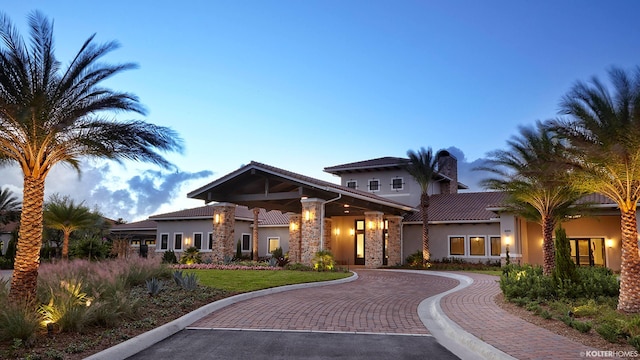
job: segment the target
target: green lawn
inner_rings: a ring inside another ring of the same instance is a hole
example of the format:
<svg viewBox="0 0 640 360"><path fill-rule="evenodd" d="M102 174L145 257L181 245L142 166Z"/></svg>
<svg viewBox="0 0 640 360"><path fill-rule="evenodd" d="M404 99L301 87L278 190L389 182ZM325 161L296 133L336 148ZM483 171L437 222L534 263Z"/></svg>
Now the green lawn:
<svg viewBox="0 0 640 360"><path fill-rule="evenodd" d="M184 272L192 272L196 273L199 279L199 283L203 285L234 292L246 292L286 285L339 279L352 276L352 273L336 272L296 271L282 270L243 270L239 271L233 270L187 270Z"/></svg>

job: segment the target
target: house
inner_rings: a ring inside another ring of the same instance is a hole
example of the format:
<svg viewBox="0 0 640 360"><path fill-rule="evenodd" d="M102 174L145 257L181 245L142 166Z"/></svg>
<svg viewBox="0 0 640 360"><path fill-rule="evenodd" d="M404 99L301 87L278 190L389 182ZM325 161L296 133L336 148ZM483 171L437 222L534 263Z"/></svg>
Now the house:
<svg viewBox="0 0 640 360"><path fill-rule="evenodd" d="M419 209L420 187L404 169L409 159L389 157L327 167L325 171L340 177L340 184L323 181L258 162L252 162L187 194L191 198L204 200L205 206L149 217L156 225L155 253L171 250L178 252L195 245L210 261L220 261L235 255L238 244L245 255L269 256L273 248L282 247L292 261L310 264L315 253L323 248L331 250L337 262L343 265L362 265L366 267L401 264L408 255L422 249L422 224ZM430 189L429 230L432 259L458 258L473 262L504 261L508 252L511 262L542 264L542 232L540 226L510 213L503 206L506 194L498 192L461 192L468 188L457 180L457 159L445 151L438 153L439 166ZM566 221L563 225L571 239L572 255L579 265L607 266L615 270L620 270L620 215L615 205L605 197L594 195L587 200L595 211ZM123 231L120 224L113 231Z"/></svg>

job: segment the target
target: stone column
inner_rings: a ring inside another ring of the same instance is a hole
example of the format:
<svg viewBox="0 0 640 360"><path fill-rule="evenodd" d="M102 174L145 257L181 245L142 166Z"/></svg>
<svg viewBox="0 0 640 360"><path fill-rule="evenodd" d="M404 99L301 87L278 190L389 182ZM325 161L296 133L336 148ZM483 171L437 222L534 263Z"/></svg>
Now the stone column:
<svg viewBox="0 0 640 360"><path fill-rule="evenodd" d="M313 258L320 249L321 230L322 222L321 215L322 199L314 198L301 199L302 206L301 233L301 263L308 265L312 265Z"/></svg>
<svg viewBox="0 0 640 360"><path fill-rule="evenodd" d="M252 251L252 257L254 261L258 261L259 256L258 255L258 248L259 250L258 243L259 238L258 227L258 220L260 209L258 208L254 208L253 211L253 225L252 244L253 242Z"/></svg>
<svg viewBox="0 0 640 360"><path fill-rule="evenodd" d="M402 217L400 216L387 216L388 226L388 246L387 251L388 261L388 265L391 266L402 263L401 252L401 245Z"/></svg>
<svg viewBox="0 0 640 360"><path fill-rule="evenodd" d="M323 249L326 250L332 251L332 246L331 242L332 236L332 219L325 218L324 221L324 234Z"/></svg>
<svg viewBox="0 0 640 360"><path fill-rule="evenodd" d="M383 229L384 225L383 220L383 213L372 211L370 212L365 212L365 268L377 268L383 266Z"/></svg>
<svg viewBox="0 0 640 360"><path fill-rule="evenodd" d="M236 248L234 240L235 214L236 205L229 203L218 203L211 206L214 208L213 223L212 246L212 260L215 261L220 262L224 261L225 256L233 258Z"/></svg>
<svg viewBox="0 0 640 360"><path fill-rule="evenodd" d="M301 214L291 214L289 217L289 259L291 263L301 263Z"/></svg>

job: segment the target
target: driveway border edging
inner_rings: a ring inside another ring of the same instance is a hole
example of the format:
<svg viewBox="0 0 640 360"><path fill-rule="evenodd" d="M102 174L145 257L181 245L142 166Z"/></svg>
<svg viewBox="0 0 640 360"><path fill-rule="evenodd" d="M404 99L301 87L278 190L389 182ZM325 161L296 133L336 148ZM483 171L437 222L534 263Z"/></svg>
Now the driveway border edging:
<svg viewBox="0 0 640 360"><path fill-rule="evenodd" d="M167 338L184 329L189 325L202 318L220 309L238 302L258 297L292 290L338 284L354 281L358 279L358 274L354 271L350 271L353 275L349 277L335 280L288 285L260 290L236 295L213 302L203 306L170 322L136 336L126 341L89 356L84 360L123 360L138 353L147 348Z"/></svg>
<svg viewBox="0 0 640 360"><path fill-rule="evenodd" d="M423 300L418 307L418 315L423 323L436 339L446 348L462 359L477 359L480 355L483 359L518 360L510 355L479 339L474 335L465 330L445 314L441 307L441 300L447 295L464 289L473 284L474 280L470 277L460 274L436 271L406 270L392 270L392 271L416 273L425 275L445 277L458 280L459 284L454 288Z"/></svg>

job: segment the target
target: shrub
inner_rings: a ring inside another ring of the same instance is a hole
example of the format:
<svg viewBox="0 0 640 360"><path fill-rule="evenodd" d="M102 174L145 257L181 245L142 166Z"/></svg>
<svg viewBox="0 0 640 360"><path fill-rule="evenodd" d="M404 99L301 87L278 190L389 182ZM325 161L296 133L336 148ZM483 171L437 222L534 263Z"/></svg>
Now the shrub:
<svg viewBox="0 0 640 360"><path fill-rule="evenodd" d="M163 289L163 285L162 281L158 279L154 277L146 281L145 283L147 290L148 294L153 297L157 295Z"/></svg>
<svg viewBox="0 0 640 360"><path fill-rule="evenodd" d="M598 334L603 338L608 341L612 343L617 343L619 339L622 335L620 325L618 321L614 319L610 319L605 321L598 325L595 329Z"/></svg>
<svg viewBox="0 0 640 360"><path fill-rule="evenodd" d="M283 253L283 250L280 246L272 251L272 256L270 260L271 262L271 259L275 259L276 263L277 266L282 267L286 266L289 262L288 255Z"/></svg>
<svg viewBox="0 0 640 360"><path fill-rule="evenodd" d="M423 255L421 250L419 250L409 255L405 260L407 265L411 267L416 268L422 267L423 261Z"/></svg>
<svg viewBox="0 0 640 360"><path fill-rule="evenodd" d="M176 264L178 263L177 258L174 251L172 250L168 250L164 252L162 258L162 263L169 264Z"/></svg>
<svg viewBox="0 0 640 360"><path fill-rule="evenodd" d="M312 261L314 265L313 268L318 271L329 271L333 270L335 266L335 262L332 253L328 250L321 250L316 253Z"/></svg>
<svg viewBox="0 0 640 360"><path fill-rule="evenodd" d="M634 347L637 351L640 351L640 335L639 335L629 338L628 343Z"/></svg>
<svg viewBox="0 0 640 360"><path fill-rule="evenodd" d="M577 281L577 276L575 266L571 256L570 242L566 235L566 231L560 227L556 229L555 250L555 267L553 273L556 284L561 284L568 280L575 282Z"/></svg>
<svg viewBox="0 0 640 360"><path fill-rule="evenodd" d="M58 288L51 288L51 297L48 304L41 304L38 311L42 316L45 323L51 323L56 324L60 331L82 331L85 325L90 322L88 309L91 305L93 298L89 297L83 290L81 280L74 279L67 282L63 280Z"/></svg>
<svg viewBox="0 0 640 360"><path fill-rule="evenodd" d="M581 267L576 269L577 281L566 279L560 283L554 280L554 276L544 276L540 266L510 264L504 267L500 282L500 287L507 300L519 297L526 297L532 299L547 299L562 298L571 299L590 298L594 299L599 298L617 297L619 290L619 285L616 277L609 269L596 267Z"/></svg>
<svg viewBox="0 0 640 360"><path fill-rule="evenodd" d="M555 293L555 289L552 278L543 275L542 267L538 266L524 265L521 266L512 264L504 267L500 280L500 287L506 299L520 298L541 299L548 299L553 297Z"/></svg>
<svg viewBox="0 0 640 360"><path fill-rule="evenodd" d="M198 279L195 273L189 273L185 275L183 271L179 270L175 270L173 274L173 278L176 284L177 285L182 288L189 291L194 290L197 288Z"/></svg>
<svg viewBox="0 0 640 360"><path fill-rule="evenodd" d="M32 305L25 303L15 304L17 303L4 303L0 310L0 340L5 341L17 339L25 342L34 336L39 329L42 318Z"/></svg>
<svg viewBox="0 0 640 360"><path fill-rule="evenodd" d="M573 320L570 325L573 328L581 332L582 333L586 333L590 331L593 325L589 322L583 322L581 321Z"/></svg>
<svg viewBox="0 0 640 360"><path fill-rule="evenodd" d="M76 242L70 249L70 256L74 258L86 259L93 260L101 260L105 259L110 255L111 251L111 247L109 243L104 242L98 238L84 238Z"/></svg>
<svg viewBox="0 0 640 360"><path fill-rule="evenodd" d="M640 315L635 315L625 321L623 328L623 330L627 335L631 337L640 336Z"/></svg>
<svg viewBox="0 0 640 360"><path fill-rule="evenodd" d="M197 264L202 263L201 255L199 249L195 247L190 247L184 251L180 259L180 263L189 265L190 264Z"/></svg>
<svg viewBox="0 0 640 360"><path fill-rule="evenodd" d="M242 249L241 242L242 241L238 240L236 246L236 259L242 259Z"/></svg>

